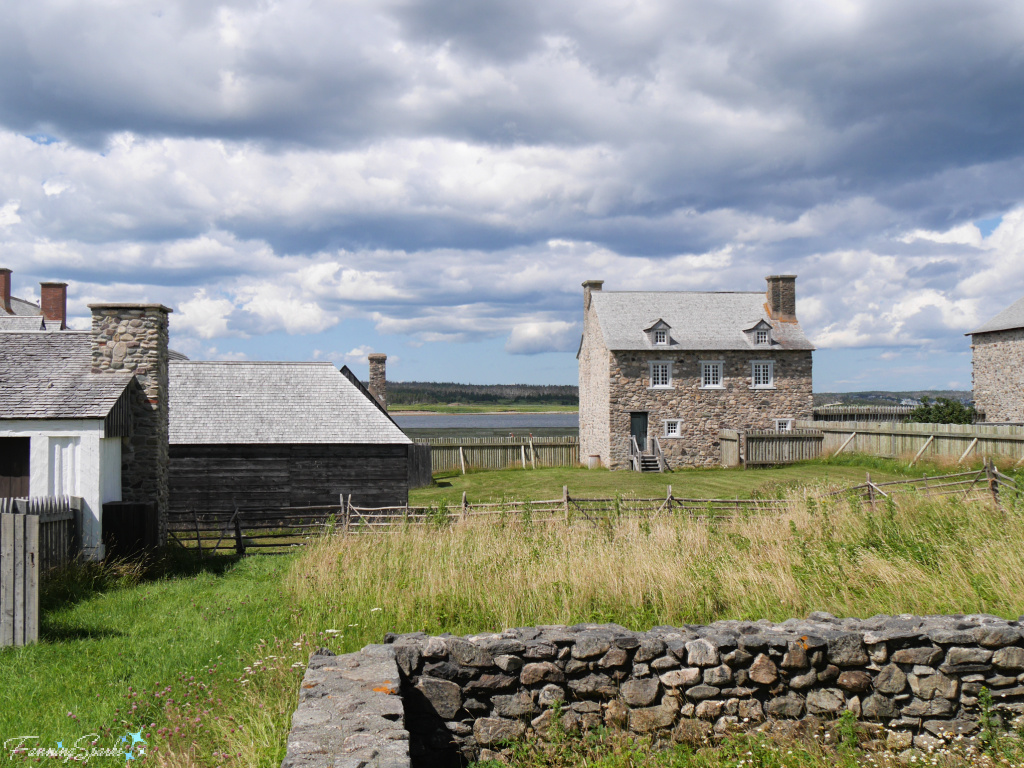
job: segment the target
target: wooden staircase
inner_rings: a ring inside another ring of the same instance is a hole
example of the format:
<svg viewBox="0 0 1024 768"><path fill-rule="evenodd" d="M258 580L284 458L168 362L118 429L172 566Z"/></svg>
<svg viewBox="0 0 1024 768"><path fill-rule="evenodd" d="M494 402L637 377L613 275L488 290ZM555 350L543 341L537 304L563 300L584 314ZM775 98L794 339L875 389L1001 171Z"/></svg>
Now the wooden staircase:
<svg viewBox="0 0 1024 768"><path fill-rule="evenodd" d="M644 453L640 455L640 472L661 472L662 470L661 465L657 457L652 454Z"/></svg>

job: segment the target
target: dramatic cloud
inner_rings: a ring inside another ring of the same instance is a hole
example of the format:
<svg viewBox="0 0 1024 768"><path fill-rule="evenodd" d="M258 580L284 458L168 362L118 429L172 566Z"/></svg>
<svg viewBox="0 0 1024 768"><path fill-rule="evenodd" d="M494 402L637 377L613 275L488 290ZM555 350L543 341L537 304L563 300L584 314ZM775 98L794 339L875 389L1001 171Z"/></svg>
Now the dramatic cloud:
<svg viewBox="0 0 1024 768"><path fill-rule="evenodd" d="M445 0L309 2L10 0L0 27L0 227L1 265L15 269L15 293L29 298L38 279L68 280L72 313L85 316L88 301L146 299L172 305L174 345L194 356L314 357L362 365L363 350L405 348L398 374L413 378L573 380L583 279L605 279L607 289L760 290L769 272L797 273L800 318L821 348L867 351L892 374L887 385L923 386L970 380L963 333L1024 293L1024 57L1024 6L1009 0L810 3L794 0L740 3L597 0L499 0L483 5ZM816 371L821 388L848 381L826 352Z"/></svg>

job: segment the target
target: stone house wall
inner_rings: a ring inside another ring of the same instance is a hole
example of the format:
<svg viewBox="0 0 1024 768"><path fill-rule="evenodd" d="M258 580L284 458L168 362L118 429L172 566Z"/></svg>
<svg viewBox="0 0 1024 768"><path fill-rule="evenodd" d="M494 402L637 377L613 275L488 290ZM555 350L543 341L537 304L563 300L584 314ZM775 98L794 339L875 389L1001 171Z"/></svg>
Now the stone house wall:
<svg viewBox="0 0 1024 768"><path fill-rule="evenodd" d="M707 626L663 627L637 633L616 625L541 626L466 637L429 637L419 633L385 638L395 650L413 765L458 765L460 761L491 757L504 741L531 735L544 739L552 723L554 704L561 702L561 726L569 732L607 726L654 737L655 741L697 744L735 731L782 727L786 720L805 719L813 729L849 710L880 738L886 726L890 748L935 749L948 739L975 734L979 727L979 694L983 686L991 691L995 711L1010 725L1024 722L1024 638L1021 623L985 615L840 619L818 612L805 619L781 623L723 621ZM309 686L330 690L319 670ZM328 659L329 666L342 668L341 659ZM309 670L325 666L313 657Z"/></svg>
<svg viewBox="0 0 1024 768"><path fill-rule="evenodd" d="M1024 328L976 334L972 336L973 366L973 388L976 409L985 413L985 420L989 422L1024 422Z"/></svg>
<svg viewBox="0 0 1024 768"><path fill-rule="evenodd" d="M781 351L675 352L653 350L612 353L609 373L608 418L610 442L606 466L615 469L629 469L630 413L648 412L648 438L657 436L667 463L672 468L687 466L717 466L721 459L718 433L720 429L771 429L778 418L809 419L812 415L812 353L808 351ZM774 361L774 389L751 389L751 362L757 360ZM701 361L723 361L723 389L701 389ZM671 389L650 388L650 361L669 361L673 364ZM665 419L681 419L679 437L665 438ZM581 441L583 424L581 391Z"/></svg>
<svg viewBox="0 0 1024 768"><path fill-rule="evenodd" d="M597 319L595 310L588 301L589 295L585 293L584 331L579 358L579 419L580 461L586 463L589 456L598 455L603 466L610 467L609 421L610 363L611 357L605 345Z"/></svg>
<svg viewBox="0 0 1024 768"><path fill-rule="evenodd" d="M169 499L168 480L169 455L168 382L168 316L170 309L158 304L90 304L92 312L92 373L132 371L140 387L132 387L132 434L122 449L122 497L124 501L154 504L156 509L158 545L166 543Z"/></svg>

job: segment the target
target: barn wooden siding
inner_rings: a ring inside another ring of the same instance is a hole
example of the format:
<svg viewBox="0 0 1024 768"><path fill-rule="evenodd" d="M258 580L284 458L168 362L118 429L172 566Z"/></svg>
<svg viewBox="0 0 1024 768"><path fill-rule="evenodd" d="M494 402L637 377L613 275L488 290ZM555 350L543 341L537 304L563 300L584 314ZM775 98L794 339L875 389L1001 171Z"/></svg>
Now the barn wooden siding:
<svg viewBox="0 0 1024 768"><path fill-rule="evenodd" d="M465 437L441 438L429 438L433 472L469 469L486 469L527 468L557 466L575 466L579 464L579 438L574 436L528 438L512 437L469 438Z"/></svg>
<svg viewBox="0 0 1024 768"><path fill-rule="evenodd" d="M407 444L247 444L243 445L170 445L170 513L232 511L237 507L257 507L267 509L314 505L337 504L342 496L353 495L353 502L373 506L404 505L408 502L409 452Z"/></svg>

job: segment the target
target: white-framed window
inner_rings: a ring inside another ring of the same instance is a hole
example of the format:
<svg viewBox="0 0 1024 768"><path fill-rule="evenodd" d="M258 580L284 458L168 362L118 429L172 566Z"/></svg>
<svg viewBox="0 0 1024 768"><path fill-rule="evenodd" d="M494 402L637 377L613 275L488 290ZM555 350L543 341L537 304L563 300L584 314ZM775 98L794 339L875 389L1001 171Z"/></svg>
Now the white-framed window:
<svg viewBox="0 0 1024 768"><path fill-rule="evenodd" d="M666 419L664 422L664 436L667 438L676 438L681 436L681 419Z"/></svg>
<svg viewBox="0 0 1024 768"><path fill-rule="evenodd" d="M755 389L769 389L774 388L774 361L751 361L751 387Z"/></svg>
<svg viewBox="0 0 1024 768"><path fill-rule="evenodd" d="M654 345L666 345L668 342L668 334L667 330L662 329L654 331Z"/></svg>
<svg viewBox="0 0 1024 768"><path fill-rule="evenodd" d="M717 389L724 388L723 365L723 361L701 361L701 389Z"/></svg>
<svg viewBox="0 0 1024 768"><path fill-rule="evenodd" d="M787 432L792 431L794 419L774 419L775 429L778 432Z"/></svg>
<svg viewBox="0 0 1024 768"><path fill-rule="evenodd" d="M770 332L766 329L760 329L755 332L755 341L756 345L761 346L768 345L770 340Z"/></svg>
<svg viewBox="0 0 1024 768"><path fill-rule="evenodd" d="M665 361L650 361L650 388L670 388L672 384L672 366L671 362Z"/></svg>

